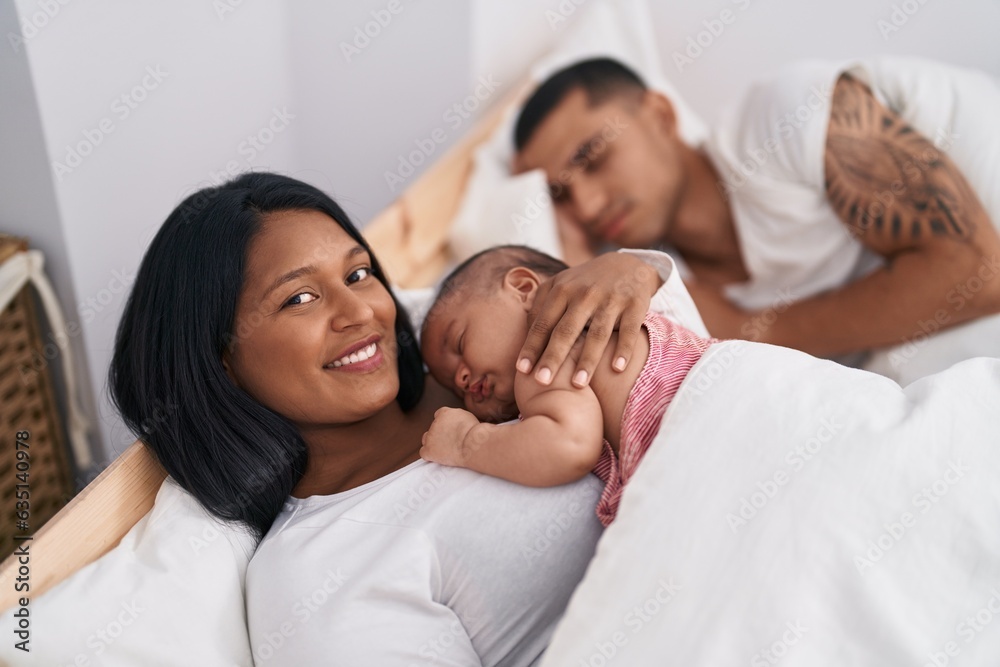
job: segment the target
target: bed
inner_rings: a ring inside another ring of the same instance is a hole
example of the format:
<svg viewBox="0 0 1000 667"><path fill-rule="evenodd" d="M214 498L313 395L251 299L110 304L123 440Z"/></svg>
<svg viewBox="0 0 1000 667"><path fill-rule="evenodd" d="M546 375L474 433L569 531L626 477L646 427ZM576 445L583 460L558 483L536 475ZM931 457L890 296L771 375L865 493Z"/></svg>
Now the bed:
<svg viewBox="0 0 1000 667"><path fill-rule="evenodd" d="M993 528L1000 522L1000 492L987 473L1000 467L990 448L960 449L970 442L995 441L1000 405L979 405L978 420L954 451L937 450L904 478L896 473L907 459L905 427L893 448L886 447L872 474L889 481L869 498L866 475L866 446L879 443L890 415L907 416L921 400L940 400L960 383L931 381L906 396L873 375L839 376L831 380L868 415L867 435L842 454L787 476L785 451L774 446L776 432L807 447L837 440L861 422L810 422L799 417L827 406L823 395L775 386L788 400L777 410L741 403L746 387L779 363L793 365L801 378L823 373L805 355L777 360L768 357L740 372L732 372L733 361L719 352L693 376L690 407L672 412L661 434L688 447L661 447L649 455L623 499L619 519L610 527L551 644L542 665L663 664L666 651L671 663L686 664L945 664L957 654L977 665L1000 651L1000 567L1000 539ZM527 84L494 108L363 230L393 283L403 288L427 288L466 248L456 252L454 233L480 153L527 89ZM164 497L177 501L179 491L141 442L136 442L36 535L30 549L33 599L96 563L158 510ZM961 481L933 513L909 526L903 518L911 490L959 475ZM13 583L22 564L13 556L0 565L0 612L19 605ZM923 587L936 615L922 619L926 626L903 622L912 611L907 586ZM866 517L865 529L848 539L822 527L826 516ZM663 505L701 509L674 516L671 532L650 530L647 518L660 516ZM1000 393L1000 366L967 366L968 375ZM940 558L938 588L917 578L927 554ZM822 550L823 539L856 547L859 560ZM217 540L219 532L202 528L191 544L195 555ZM945 443L958 431L927 421L916 423ZM984 613L992 620L967 636L962 615ZM851 640L881 631L867 653L852 653ZM808 544L789 524L796 516L819 540ZM920 538L934 547L916 552L895 544ZM974 474L948 458L960 454L979 463ZM893 398L865 403L864 386ZM238 582L228 588L229 602L242 607ZM828 486L830 469L840 472L844 484ZM694 409L703 395L721 404ZM717 450L696 445L717 440L726 446ZM905 502L890 513L896 491ZM236 539L234 549L252 549L252 544ZM637 559L636 554L656 553L663 559ZM202 580L185 589L201 593ZM805 589L812 604L799 604ZM723 349L739 357L739 345ZM808 505L818 496L828 505ZM198 598L212 605L211 593Z"/></svg>

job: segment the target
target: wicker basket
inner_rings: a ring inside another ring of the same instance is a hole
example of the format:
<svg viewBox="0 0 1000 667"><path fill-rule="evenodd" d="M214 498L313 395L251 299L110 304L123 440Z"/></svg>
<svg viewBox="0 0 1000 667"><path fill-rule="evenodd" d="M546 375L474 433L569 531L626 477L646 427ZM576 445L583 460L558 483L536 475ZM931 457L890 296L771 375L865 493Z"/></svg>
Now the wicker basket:
<svg viewBox="0 0 1000 667"><path fill-rule="evenodd" d="M43 342L31 287L26 285L0 314L0 558L10 554L16 547L12 536L33 534L71 498L74 488L60 415L54 397L50 370L47 363L36 372L39 365L32 360L43 359ZM20 482L15 476L15 433L27 430L30 434L29 442L30 466L28 479L30 486L30 518L28 531L15 530L15 484ZM0 234L0 265L18 252L28 250L24 240Z"/></svg>

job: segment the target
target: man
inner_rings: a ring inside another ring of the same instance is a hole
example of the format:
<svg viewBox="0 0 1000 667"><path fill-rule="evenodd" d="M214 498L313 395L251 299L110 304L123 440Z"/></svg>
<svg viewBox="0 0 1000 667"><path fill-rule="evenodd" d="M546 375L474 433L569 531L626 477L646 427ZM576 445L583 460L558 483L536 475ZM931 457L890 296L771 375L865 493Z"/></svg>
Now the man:
<svg viewBox="0 0 1000 667"><path fill-rule="evenodd" d="M846 68L830 63L803 63L756 87L702 148L681 141L673 105L626 67L610 59L594 59L564 69L542 84L523 107L515 130L516 172L540 168L546 172L557 215L578 225L593 251L604 242L626 247L670 246L687 266L687 284L711 334L724 338L744 338L797 348L819 356L839 357L916 340L987 316L999 335L956 356L1000 355L1000 238L995 227L1000 217L1000 138L983 119L1000 117L1000 87L989 77L920 61L875 61ZM524 354L536 362L538 343L530 338ZM581 359L577 366L592 372L593 359ZM944 365L939 357L925 369L934 372Z"/></svg>

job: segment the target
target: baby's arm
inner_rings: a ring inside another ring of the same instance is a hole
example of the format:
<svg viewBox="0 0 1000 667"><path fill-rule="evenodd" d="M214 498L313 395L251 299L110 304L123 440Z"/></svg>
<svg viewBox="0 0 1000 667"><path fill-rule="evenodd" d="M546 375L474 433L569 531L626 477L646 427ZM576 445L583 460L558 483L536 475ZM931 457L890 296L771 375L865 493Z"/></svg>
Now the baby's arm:
<svg viewBox="0 0 1000 667"><path fill-rule="evenodd" d="M474 415L464 410L442 408L435 415L435 420L424 437L421 457L448 465L456 465L527 486L543 487L560 485L580 479L592 469L600 457L603 440L603 422L600 404L591 387L575 388L569 383L572 369L567 363L549 386L538 385L531 376L518 373L515 382L515 395L522 414L522 421L498 425L478 422Z"/></svg>

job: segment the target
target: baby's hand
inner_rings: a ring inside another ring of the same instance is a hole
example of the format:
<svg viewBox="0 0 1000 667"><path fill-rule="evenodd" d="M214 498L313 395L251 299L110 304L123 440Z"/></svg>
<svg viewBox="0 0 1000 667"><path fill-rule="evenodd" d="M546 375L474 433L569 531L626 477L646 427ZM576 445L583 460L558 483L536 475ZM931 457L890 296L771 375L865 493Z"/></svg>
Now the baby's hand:
<svg viewBox="0 0 1000 667"><path fill-rule="evenodd" d="M434 420L427 432L423 435L420 456L425 460L451 466L463 466L465 458L463 444L466 436L472 428L480 423L477 417L464 409L442 407L435 412Z"/></svg>

